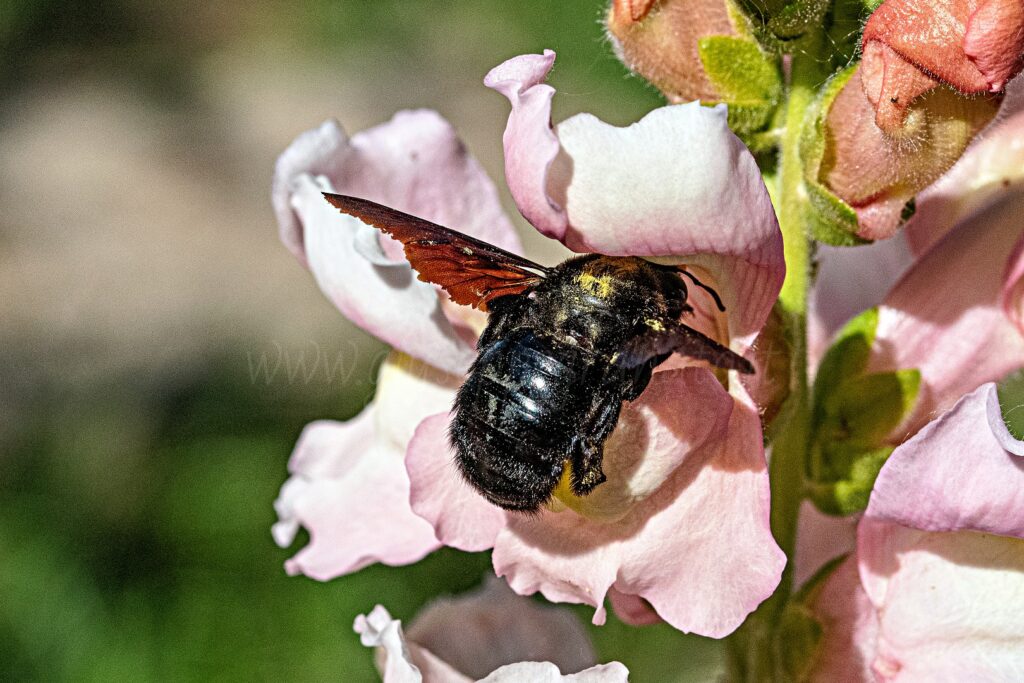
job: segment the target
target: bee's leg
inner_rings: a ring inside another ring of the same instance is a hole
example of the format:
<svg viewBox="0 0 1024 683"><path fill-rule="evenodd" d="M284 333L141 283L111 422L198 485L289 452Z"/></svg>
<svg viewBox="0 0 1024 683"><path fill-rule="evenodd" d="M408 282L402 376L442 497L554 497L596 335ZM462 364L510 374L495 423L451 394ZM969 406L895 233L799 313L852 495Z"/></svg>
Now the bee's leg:
<svg viewBox="0 0 1024 683"><path fill-rule="evenodd" d="M654 369L668 358L670 354L662 354L652 358L648 361L634 370L632 376L628 380L624 389L622 399L628 401L632 401L639 397L649 384Z"/></svg>
<svg viewBox="0 0 1024 683"><path fill-rule="evenodd" d="M571 482L573 493L580 496L586 495L607 479L601 468L604 442L614 429L617 423L622 402L616 391L611 394L597 398L591 407L589 424L585 423L580 437L575 441L570 460L572 465Z"/></svg>

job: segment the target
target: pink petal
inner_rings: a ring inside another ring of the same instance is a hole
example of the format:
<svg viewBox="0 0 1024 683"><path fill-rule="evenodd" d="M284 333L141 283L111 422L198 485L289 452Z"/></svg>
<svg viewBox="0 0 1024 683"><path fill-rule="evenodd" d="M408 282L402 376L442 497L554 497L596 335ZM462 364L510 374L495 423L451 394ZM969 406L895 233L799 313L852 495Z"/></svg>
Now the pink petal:
<svg viewBox="0 0 1024 683"><path fill-rule="evenodd" d="M864 27L863 38L864 44L877 40L889 46L907 60L965 93L982 93L990 90L990 85L964 52L964 34L975 5L974 0L943 0L937 3L933 0L888 0L875 10ZM998 0L1002 2L1014 2L1017 0Z"/></svg>
<svg viewBox="0 0 1024 683"><path fill-rule="evenodd" d="M1000 299L1006 283L1007 260L1024 231L1018 202L1010 200L989 207L963 222L920 258L889 294L880 310L876 341L868 369L873 372L904 368L919 368L922 378L918 406L897 437L914 432L936 413L948 409L957 399L985 382L997 380L1024 364L1024 336L1003 311Z"/></svg>
<svg viewBox="0 0 1024 683"><path fill-rule="evenodd" d="M572 249L622 255L659 256L698 265L711 272L729 311L731 337L755 334L765 322L785 275L781 235L763 180L751 154L727 126L725 107L710 109L693 103L656 109L632 126L621 128L605 124L591 115L578 115L560 124L557 130L563 149L573 163L571 177L557 178L567 197L567 208L571 229L566 241Z"/></svg>
<svg viewBox="0 0 1024 683"><path fill-rule="evenodd" d="M1008 319L1014 323L1022 335L1024 335L1024 234L1023 232L1008 260L1002 290L1000 294L1000 304ZM1020 198L1024 200L1024 195Z"/></svg>
<svg viewBox="0 0 1024 683"><path fill-rule="evenodd" d="M384 683L463 683L471 680L465 673L473 676L486 675L483 681L500 682L538 681L593 683L626 683L629 671L618 662L583 669L593 660L593 653L583 627L569 611L543 606L515 595L499 582L493 582L480 592L463 597L435 602L415 619L407 637L403 633L400 621L394 620L385 608L379 605L368 615L356 617L354 628L364 646L379 648L378 664L382 669ZM519 661L544 658L549 653L555 661ZM580 671L563 676L560 670Z"/></svg>
<svg viewBox="0 0 1024 683"><path fill-rule="evenodd" d="M353 628L360 636L361 643L367 647L381 648L381 654L378 658L378 664L382 669L382 676L384 683L419 683L437 681L448 683L468 683L472 680L464 675L428 650L415 643L407 642L402 630L400 621L394 620L383 606L377 605L369 615L358 615Z"/></svg>
<svg viewBox="0 0 1024 683"><path fill-rule="evenodd" d="M734 402L711 372L700 368L689 368L656 372L642 395L635 401L625 405L615 430L606 442L603 468L608 480L586 497L573 497L562 502L589 519L608 523L620 520L632 511L636 505L657 493L677 469L704 444L723 439ZM680 410L680 397L688 397L685 409Z"/></svg>
<svg viewBox="0 0 1024 683"><path fill-rule="evenodd" d="M400 350L452 373L462 374L474 359L474 349L459 334L443 313L435 287L418 280L408 263L397 262L387 265L375 264L356 251L355 242L358 232L370 229L353 217L343 215L323 199L321 192L336 190L322 177L301 176L295 180L292 203L304 226L304 236L307 260L320 288L348 319L368 332Z"/></svg>
<svg viewBox="0 0 1024 683"><path fill-rule="evenodd" d="M546 511L536 516L510 516L508 526L498 534L493 555L496 573L506 576L512 588L523 595L539 591L556 602L582 602L598 607L594 622L603 622L603 600L612 585L624 594L644 597L665 621L679 629L716 637L727 635L777 586L786 559L771 537L768 524L769 490L759 417L746 400L735 402L725 439L709 441L700 452L691 454L659 491L634 508L626 518L610 524L587 519L570 510L559 512ZM693 406L703 399L688 397Z"/></svg>
<svg viewBox="0 0 1024 683"><path fill-rule="evenodd" d="M408 447L406 465L411 483L411 505L416 514L431 523L438 539L447 546L473 552L491 548L500 529L505 525L506 513L486 500L466 483L457 471L447 433L451 416L446 412L423 420Z"/></svg>
<svg viewBox="0 0 1024 683"><path fill-rule="evenodd" d="M455 395L463 379L440 371L431 365L402 354L391 352L381 366L378 374L374 401L378 411L378 437L388 441L401 451L407 450L417 428L424 419L441 411L448 411L454 403Z"/></svg>
<svg viewBox="0 0 1024 683"><path fill-rule="evenodd" d="M511 251L522 251L514 229L502 210L496 188L477 161L471 156L449 123L436 112L428 110L400 111L389 121L348 138L336 121L327 121L318 128L301 134L278 160L273 181L272 198L282 232L282 239L290 248L303 246L303 221L291 211L290 200L295 179L302 175L325 175L337 192L369 199L458 230Z"/></svg>
<svg viewBox="0 0 1024 683"><path fill-rule="evenodd" d="M1021 607L1024 602L1024 544L1018 539L971 532L924 532L866 516L859 529L858 553L861 582L879 618L878 635L873 671L880 680L919 681L1000 681L1021 680L1024 675L1024 622L1021 618Z"/></svg>
<svg viewBox="0 0 1024 683"><path fill-rule="evenodd" d="M864 43L860 73L862 87L876 113L874 118L876 126L889 135L901 133L909 106L921 95L938 86L938 81L920 70L882 42L873 40Z"/></svg>
<svg viewBox="0 0 1024 683"><path fill-rule="evenodd" d="M641 626L654 624L662 621L656 612L647 601L638 596L623 594L613 587L608 590L607 597L615 613L621 621L632 626Z"/></svg>
<svg viewBox="0 0 1024 683"><path fill-rule="evenodd" d="M999 199L1011 189L1024 187L1024 112L1018 112L1011 117L995 121L983 134L979 135L955 165L943 176L918 196L916 212L905 228L908 240L915 254L923 253L945 235L959 222L983 207ZM1002 108L1006 110L1011 101L1009 97Z"/></svg>
<svg viewBox="0 0 1024 683"><path fill-rule="evenodd" d="M542 84L554 55L518 57L498 67L487 81L511 98L513 108L505 138L507 180L521 212L544 233L557 238L576 251L656 257L698 265L710 271L729 310L731 337L752 337L763 324L785 277L781 236L766 189L753 157L727 126L725 107L707 109L696 103L658 108L628 128L612 127L585 113L571 118L557 126L557 147L550 133L550 87Z"/></svg>
<svg viewBox="0 0 1024 683"><path fill-rule="evenodd" d="M812 367L816 366L837 331L856 314L880 304L888 292L914 260L905 238L905 232L901 231L891 238L855 248L819 245L816 252L817 272L810 297L808 321L809 351Z"/></svg>
<svg viewBox="0 0 1024 683"><path fill-rule="evenodd" d="M319 192L329 190L367 198L467 233L509 250L520 251L519 239L501 209L496 189L476 161L467 152L448 123L432 110L399 112L391 121L348 138L336 123L329 122L300 136L278 159L272 193L283 241L313 272L322 290L353 322L397 348L453 372L462 372L474 356L472 349L445 317L434 288L417 280L390 239L382 245L379 232L350 217L344 216L322 199Z"/></svg>
<svg viewBox="0 0 1024 683"><path fill-rule="evenodd" d="M376 411L372 406L348 423L322 421L309 424L298 441L289 466L292 475L275 504L281 521L274 528L275 539L283 548L291 543L300 524L310 531L310 543L285 564L289 575L302 574L318 580L326 580L355 571L375 562L396 565L412 564L439 547L430 525L412 513L408 506L409 484L401 461L402 453L376 437Z"/></svg>
<svg viewBox="0 0 1024 683"><path fill-rule="evenodd" d="M628 669L619 662L599 665L575 674L561 675L556 665L545 662L523 662L502 667L480 681L480 683L520 683L526 681L533 683L628 683Z"/></svg>
<svg viewBox="0 0 1024 683"><path fill-rule="evenodd" d="M541 605L535 601L516 595L504 582L492 576L483 588L470 593L434 601L416 616L407 630L409 640L427 649L460 671L474 678L481 678L502 666L522 661L551 662L564 672L577 672L594 665L596 658L584 626L569 609Z"/></svg>
<svg viewBox="0 0 1024 683"><path fill-rule="evenodd" d="M795 586L800 586L817 573L820 568L833 559L854 550L855 546L857 518L852 516L846 517L838 517L822 513L809 501L803 501L799 512L793 572Z"/></svg>
<svg viewBox="0 0 1024 683"><path fill-rule="evenodd" d="M826 117L827 161L821 169L821 178L834 193L855 209L858 217L858 235L870 240L887 239L897 231L905 204L955 163L971 141L997 114L999 103L998 98L965 98L948 89L937 89L921 102L898 135L888 135L875 123L876 113L865 91L872 90L869 62L856 71L834 99ZM889 123L898 123L891 109L881 114Z"/></svg>
<svg viewBox="0 0 1024 683"><path fill-rule="evenodd" d="M860 583L855 557L849 557L829 576L811 605L815 616L823 628L818 655L809 678L816 683L868 683L874 680L871 670L877 640L878 618Z"/></svg>
<svg viewBox="0 0 1024 683"><path fill-rule="evenodd" d="M563 208L550 197L547 188L549 170L560 149L560 145L550 126L551 100L556 90L543 82L554 63L555 53L546 49L542 55L524 55L510 59L491 70L484 79L485 85L499 92L511 101L512 110L503 138L505 154L505 169L507 183L522 215L544 235L562 240L567 226L567 219Z"/></svg>
<svg viewBox="0 0 1024 683"><path fill-rule="evenodd" d="M878 475L865 516L928 531L972 530L1024 538L1024 462L1007 452L991 428L990 418L993 408L999 414L995 384L986 384L964 398L950 411L928 425L894 451Z"/></svg>
<svg viewBox="0 0 1024 683"><path fill-rule="evenodd" d="M972 61L988 84L990 91L995 92L1002 90L1010 79L1019 72L1024 61L1024 4L1014 0L982 0L968 21L963 46L966 56Z"/></svg>

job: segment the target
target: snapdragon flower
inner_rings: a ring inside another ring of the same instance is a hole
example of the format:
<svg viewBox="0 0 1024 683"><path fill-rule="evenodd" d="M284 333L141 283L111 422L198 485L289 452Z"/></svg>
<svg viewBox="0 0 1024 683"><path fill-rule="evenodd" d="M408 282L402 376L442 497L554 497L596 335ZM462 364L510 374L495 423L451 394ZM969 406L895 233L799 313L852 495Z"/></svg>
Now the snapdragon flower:
<svg viewBox="0 0 1024 683"><path fill-rule="evenodd" d="M811 680L843 681L1019 680L1024 673L1024 625L1019 612L1024 590L1024 443L1012 437L1003 421L995 385L985 383L895 451L880 473L867 509L857 528L857 550L825 581L813 604L824 630Z"/></svg>
<svg viewBox="0 0 1024 683"><path fill-rule="evenodd" d="M321 288L350 319L395 347L380 371L376 398L363 414L348 423L314 422L302 435L290 465L292 476L278 500L277 541L288 546L300 524L310 530L311 543L288 562L288 571L327 580L377 561L393 564L413 562L442 544L466 550L492 549L495 569L519 594L541 592L551 600L592 604L602 622L606 596L622 614L649 619L649 609L679 629L719 637L730 633L776 586L786 559L770 534L768 481L759 411L735 376L718 375L703 364L678 357L659 368L641 399L625 406L619 425L606 444L604 468L609 480L583 499L562 490L541 514L529 517L492 507L457 476L446 432L453 395L473 355L473 344L483 322L473 311L451 305L435 288L419 281L394 244L354 218L338 214L319 194L325 191L353 194L435 221L515 252L521 249L508 221L501 215L495 190L446 123L433 112L401 112L391 122L348 139L333 122L301 136L279 159L273 190L283 241L312 271ZM538 230L575 250L646 257L693 268L720 293L728 311L721 315L703 291L692 294L693 325L740 354L748 353L767 318L784 276L780 231L755 160L727 126L725 111L688 104L658 108L630 127L614 128L585 113L550 127L550 102L555 90L543 82L555 59L550 52L511 59L490 72L486 81L513 103L504 139L507 180L519 210Z"/></svg>
<svg viewBox="0 0 1024 683"><path fill-rule="evenodd" d="M496 683L517 681L597 683L626 683L628 672L620 662L596 665L593 649L582 624L564 608L544 606L516 595L501 582L493 578L482 588L470 593L434 601L415 616L406 632L382 605L378 605L368 614L357 617L354 626L363 644L378 649L377 661L385 683L468 683L474 680Z"/></svg>

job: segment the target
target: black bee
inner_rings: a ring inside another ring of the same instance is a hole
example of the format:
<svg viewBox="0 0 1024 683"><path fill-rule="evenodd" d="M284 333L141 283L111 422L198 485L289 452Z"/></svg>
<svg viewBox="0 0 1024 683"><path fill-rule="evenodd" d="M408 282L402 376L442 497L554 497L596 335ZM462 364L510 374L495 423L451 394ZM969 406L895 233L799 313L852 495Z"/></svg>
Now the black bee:
<svg viewBox="0 0 1024 683"><path fill-rule="evenodd" d="M566 473L573 494L584 496L607 479L601 469L604 443L617 424L622 402L637 399L649 383L653 369L676 351L719 367L753 373L750 362L680 321L692 309L687 303L688 289L680 274L710 293L721 310L725 310L717 293L686 271L636 258L581 254L550 269L458 232L366 200L324 193L331 205L390 235L404 245L405 254L421 280L442 286L454 302L490 312L488 323L477 344L479 353L457 395L449 435L457 454L457 464L466 481L491 502L505 509L532 512L547 502Z"/></svg>

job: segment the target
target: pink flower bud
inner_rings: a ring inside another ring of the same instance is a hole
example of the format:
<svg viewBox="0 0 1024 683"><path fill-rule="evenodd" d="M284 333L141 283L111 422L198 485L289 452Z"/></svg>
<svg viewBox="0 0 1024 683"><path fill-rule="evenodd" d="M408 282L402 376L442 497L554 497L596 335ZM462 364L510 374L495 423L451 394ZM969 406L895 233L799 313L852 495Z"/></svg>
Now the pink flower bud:
<svg viewBox="0 0 1024 683"><path fill-rule="evenodd" d="M861 75L864 90L874 109L876 124L889 135L899 134L910 107L917 98L941 84L946 84L965 95L1003 92L1006 83L1024 67L1024 3L1015 0L887 0L871 15L864 29Z"/></svg>
<svg viewBox="0 0 1024 683"><path fill-rule="evenodd" d="M866 53L864 62L849 78L831 101L825 115L823 154L817 179L857 213L857 236L871 240L889 238L899 226L906 203L953 165L973 138L996 114L1002 96L966 97L948 88L932 88L921 96L923 80L908 72L901 72L900 95L881 95L887 107L875 110L871 97L873 82L872 68L879 68L877 62L870 64ZM914 92L919 93L913 105L896 115L892 114L896 105L892 100ZM883 45L870 49L884 55L889 48Z"/></svg>
<svg viewBox="0 0 1024 683"><path fill-rule="evenodd" d="M699 40L710 35L737 36L738 32L731 18L728 0L614 0L607 19L608 30L621 60L631 69L655 85L672 102L686 102L696 100L716 103L723 96L707 77L699 52Z"/></svg>

